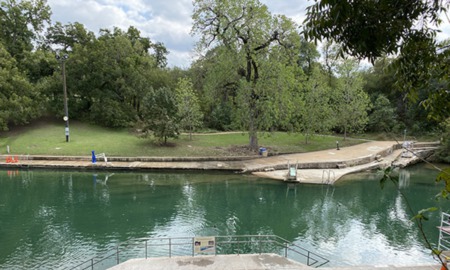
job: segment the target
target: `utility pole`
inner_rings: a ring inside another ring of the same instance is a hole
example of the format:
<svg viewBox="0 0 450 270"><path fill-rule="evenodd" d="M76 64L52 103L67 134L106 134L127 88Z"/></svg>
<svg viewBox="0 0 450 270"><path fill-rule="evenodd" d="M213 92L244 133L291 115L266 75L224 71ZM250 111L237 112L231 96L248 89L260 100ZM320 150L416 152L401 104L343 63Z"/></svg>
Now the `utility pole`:
<svg viewBox="0 0 450 270"><path fill-rule="evenodd" d="M70 142L69 129L69 124L68 107L67 88L66 81L65 66L65 62L68 58L67 54L62 55L61 57L59 53L56 54L56 59L61 63L62 69L63 88L64 98L64 110L65 114L63 118L65 122L65 130L66 142Z"/></svg>

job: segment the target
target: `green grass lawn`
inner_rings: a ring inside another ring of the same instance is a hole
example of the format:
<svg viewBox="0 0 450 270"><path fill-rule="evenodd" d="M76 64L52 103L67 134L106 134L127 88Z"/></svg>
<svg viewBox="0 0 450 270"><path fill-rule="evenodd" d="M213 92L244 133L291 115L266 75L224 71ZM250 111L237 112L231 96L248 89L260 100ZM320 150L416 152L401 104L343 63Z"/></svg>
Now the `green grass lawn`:
<svg viewBox="0 0 450 270"><path fill-rule="evenodd" d="M196 134L191 141L188 135L181 135L179 139L171 139L168 146L161 146L151 138L140 138L126 129L110 129L74 121L70 122L70 142L65 142L64 124L49 121L38 125L32 125L0 134L0 153L5 155L7 145L11 146L11 154L29 154L73 156L89 156L94 149L98 153L105 153L110 156L175 156L179 157L190 156L236 156L256 154L247 150L248 140L247 132L227 133L220 133ZM334 148L338 139L341 147L362 143L358 140L352 140L342 141L342 137L324 136L315 136L310 139L309 143L305 145L305 137L299 134L290 134L282 132L260 133L259 138L260 147L266 147L270 153L283 153L306 152Z"/></svg>

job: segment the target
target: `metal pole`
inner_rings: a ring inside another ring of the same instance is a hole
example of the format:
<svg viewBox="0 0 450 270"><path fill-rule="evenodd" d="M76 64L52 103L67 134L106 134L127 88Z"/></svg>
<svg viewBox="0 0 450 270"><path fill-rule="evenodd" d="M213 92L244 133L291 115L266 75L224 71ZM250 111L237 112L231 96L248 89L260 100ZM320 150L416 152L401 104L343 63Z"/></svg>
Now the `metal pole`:
<svg viewBox="0 0 450 270"><path fill-rule="evenodd" d="M66 82L65 65L65 58L63 55L62 63L62 67L63 85L64 99L64 103L65 119L64 117L65 123L65 128L66 142L68 142L70 141L69 134L69 124L68 107L67 88Z"/></svg>
<svg viewBox="0 0 450 270"><path fill-rule="evenodd" d="M262 252L261 240L261 236L259 236L259 252L260 256Z"/></svg>
<svg viewBox="0 0 450 270"><path fill-rule="evenodd" d="M147 260L147 252L148 254L147 249L147 241L148 243L147 239L145 242L145 257Z"/></svg>
<svg viewBox="0 0 450 270"><path fill-rule="evenodd" d="M238 244L238 256L240 253L240 242L239 238L237 242Z"/></svg>
<svg viewBox="0 0 450 270"><path fill-rule="evenodd" d="M117 246L117 254L116 252L117 256L117 266L119 263L119 246Z"/></svg>
<svg viewBox="0 0 450 270"><path fill-rule="evenodd" d="M171 256L171 238L169 238L169 259Z"/></svg>

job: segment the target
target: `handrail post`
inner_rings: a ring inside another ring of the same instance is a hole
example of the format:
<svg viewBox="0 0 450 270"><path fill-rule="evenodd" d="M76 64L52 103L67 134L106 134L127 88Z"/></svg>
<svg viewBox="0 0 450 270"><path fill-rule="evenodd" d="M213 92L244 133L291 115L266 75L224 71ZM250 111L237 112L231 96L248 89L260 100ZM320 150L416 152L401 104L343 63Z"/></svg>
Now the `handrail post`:
<svg viewBox="0 0 450 270"><path fill-rule="evenodd" d="M94 269L94 265L93 260L94 260L92 257L91 262L91 269L93 270Z"/></svg>
<svg viewBox="0 0 450 270"><path fill-rule="evenodd" d="M194 242L195 238L193 236L192 238L192 242L191 240L192 248L192 257L196 256L195 255L195 242L194 244L195 240Z"/></svg>
<svg viewBox="0 0 450 270"><path fill-rule="evenodd" d="M119 264L119 246L118 244L116 254L117 260L117 264Z"/></svg>
<svg viewBox="0 0 450 270"><path fill-rule="evenodd" d="M238 255L240 255L240 240L238 239L237 243L238 241Z"/></svg>
<svg viewBox="0 0 450 270"><path fill-rule="evenodd" d="M147 257L148 252L147 251L148 247L147 242L148 244L148 240L145 240L145 259L147 259L148 255Z"/></svg>
<svg viewBox="0 0 450 270"><path fill-rule="evenodd" d="M259 237L259 253L261 256L262 251L261 240L261 236L257 236Z"/></svg>
<svg viewBox="0 0 450 270"><path fill-rule="evenodd" d="M310 251L307 251L307 264L309 267L310 263Z"/></svg>
<svg viewBox="0 0 450 270"><path fill-rule="evenodd" d="M288 244L289 243L285 242L285 258L287 258L287 256Z"/></svg>
<svg viewBox="0 0 450 270"><path fill-rule="evenodd" d="M169 258L171 258L171 238L169 238Z"/></svg>

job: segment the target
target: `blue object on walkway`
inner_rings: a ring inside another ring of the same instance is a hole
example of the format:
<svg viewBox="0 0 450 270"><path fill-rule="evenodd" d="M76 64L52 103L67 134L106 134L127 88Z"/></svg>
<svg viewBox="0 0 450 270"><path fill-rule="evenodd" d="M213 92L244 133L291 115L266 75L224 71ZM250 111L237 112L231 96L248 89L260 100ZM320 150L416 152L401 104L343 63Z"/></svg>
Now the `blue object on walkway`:
<svg viewBox="0 0 450 270"><path fill-rule="evenodd" d="M262 147L260 148L259 149L259 155L263 155L263 153L267 151L266 148Z"/></svg>
<svg viewBox="0 0 450 270"><path fill-rule="evenodd" d="M95 164L96 162L96 160L95 151L92 151L92 163Z"/></svg>

